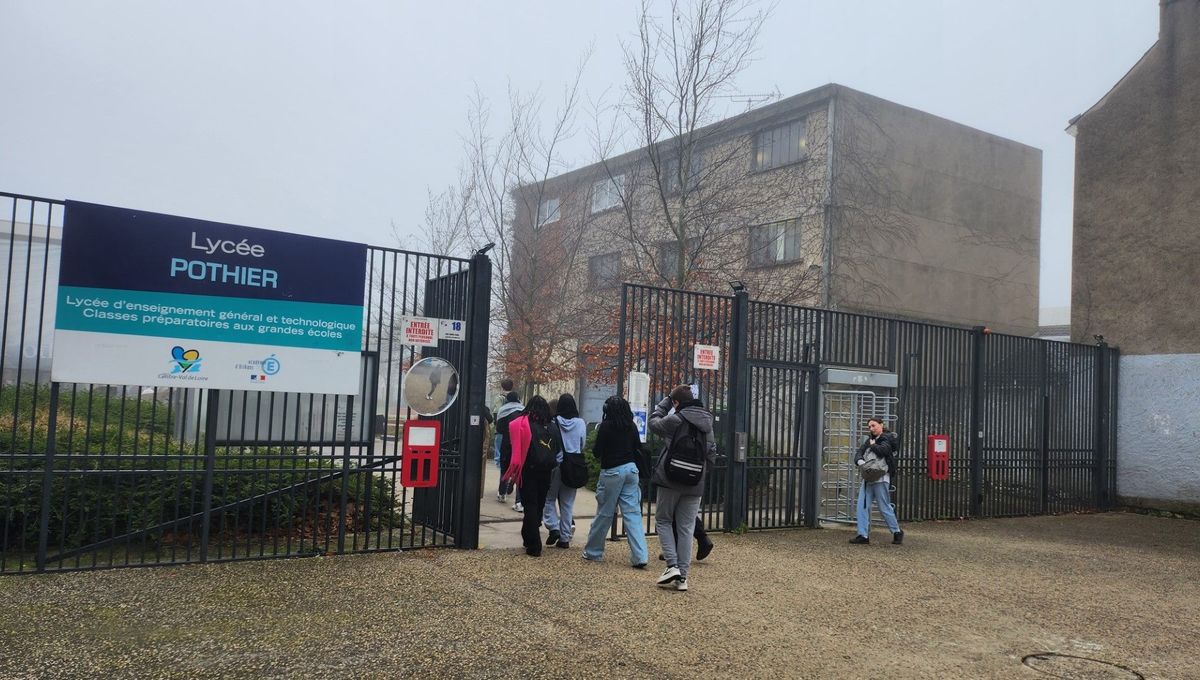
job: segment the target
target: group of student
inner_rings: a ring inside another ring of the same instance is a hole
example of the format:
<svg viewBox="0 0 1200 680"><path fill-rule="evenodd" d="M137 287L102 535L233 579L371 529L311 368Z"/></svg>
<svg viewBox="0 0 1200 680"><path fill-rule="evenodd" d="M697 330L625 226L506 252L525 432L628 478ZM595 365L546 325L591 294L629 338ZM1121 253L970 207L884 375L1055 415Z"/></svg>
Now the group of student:
<svg viewBox="0 0 1200 680"><path fill-rule="evenodd" d="M679 592L687 591L694 537L697 548L696 559L704 559L714 548L698 516L706 477L716 454L712 416L687 385L674 388L651 412L647 427L666 442L652 470L628 402L617 394L606 399L591 452L601 467L595 490L597 508L581 555L587 561L601 561L618 506L623 520L633 568L647 569L649 553L641 511L642 482L647 478L656 503L655 526L661 545L660 558L667 564L656 585ZM538 394L522 406L508 379L500 384L505 391L504 402L495 413L494 455L502 473L496 500L505 503L509 494L516 493L513 509L524 513L521 532L526 554L537 558L542 552L541 524L549 530L545 545L568 550L574 535L573 509L576 492L588 479L583 455L587 429L573 396L565 393L550 402Z"/></svg>
<svg viewBox="0 0 1200 680"><path fill-rule="evenodd" d="M712 415L688 385L680 385L654 407L648 418L648 428L665 442L651 470L629 403L617 394L606 399L591 452L601 466L595 489L597 508L582 554L584 560L602 561L606 539L619 506L630 550L630 563L635 569L647 568L649 553L641 512L642 481L647 478L656 503L655 526L666 567L657 580L657 586L686 592L694 538L701 561L714 549L698 516L706 479L716 453ZM505 401L496 412L495 455L502 474L496 499L503 503L515 491L514 509L524 513L521 534L526 554L539 558L543 549L540 528L544 524L549 532L545 545L568 550L574 534L573 510L576 492L589 478L584 453L587 429L572 394L563 394L550 402L537 394L523 407L509 380L504 380ZM876 503L897 545L904 537L890 502L889 487L895 477L898 439L877 417L868 421L869 436L861 443L856 458L862 481L857 504L858 531L851 544L869 544L870 503Z"/></svg>

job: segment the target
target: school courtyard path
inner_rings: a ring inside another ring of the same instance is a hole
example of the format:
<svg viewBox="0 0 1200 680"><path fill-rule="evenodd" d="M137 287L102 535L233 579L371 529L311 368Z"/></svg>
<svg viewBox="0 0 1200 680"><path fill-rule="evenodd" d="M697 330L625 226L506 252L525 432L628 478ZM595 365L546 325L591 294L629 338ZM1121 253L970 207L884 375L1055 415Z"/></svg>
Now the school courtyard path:
<svg viewBox="0 0 1200 680"><path fill-rule="evenodd" d="M720 536L712 557L693 568L689 593L667 592L654 587L655 572L631 569L624 543L610 543L604 563L584 562L577 547L530 559L517 550L425 550L402 553L0 578L0 677L9 678L391 678L395 677L536 678L584 677L643 678L1048 678L1198 678L1197 629L1200 601L1200 522L1111 512L1102 514L908 525L905 545L850 546L847 529L799 530Z"/></svg>

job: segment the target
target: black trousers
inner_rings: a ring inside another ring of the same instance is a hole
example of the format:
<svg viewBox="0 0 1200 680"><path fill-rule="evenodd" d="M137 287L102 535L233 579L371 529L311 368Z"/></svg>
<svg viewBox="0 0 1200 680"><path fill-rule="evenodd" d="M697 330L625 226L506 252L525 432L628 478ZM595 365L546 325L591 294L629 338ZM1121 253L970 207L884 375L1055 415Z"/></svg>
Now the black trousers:
<svg viewBox="0 0 1200 680"><path fill-rule="evenodd" d="M545 504L550 484L552 470L540 471L534 471L527 468L522 471L521 493L524 506L524 516L521 532L524 545L527 551L536 554L540 554L542 550L542 540L540 529Z"/></svg>

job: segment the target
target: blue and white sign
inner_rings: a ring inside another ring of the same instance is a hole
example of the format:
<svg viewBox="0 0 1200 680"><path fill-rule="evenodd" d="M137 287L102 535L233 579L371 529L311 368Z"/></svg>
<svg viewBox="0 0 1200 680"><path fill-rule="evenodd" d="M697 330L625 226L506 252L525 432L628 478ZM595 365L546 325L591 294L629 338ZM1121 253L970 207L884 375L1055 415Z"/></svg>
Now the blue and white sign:
<svg viewBox="0 0 1200 680"><path fill-rule="evenodd" d="M634 420L637 427L640 440L644 443L646 442L648 433L647 429L648 415L646 409L634 409L633 414Z"/></svg>
<svg viewBox="0 0 1200 680"><path fill-rule="evenodd" d="M52 377L54 381L220 389L353 394L359 392L366 249L365 245L71 201L67 202L61 256Z"/></svg>
<svg viewBox="0 0 1200 680"><path fill-rule="evenodd" d="M647 441L647 428L649 405L650 376L643 372L633 371L629 373L627 399L630 404L642 443Z"/></svg>
<svg viewBox="0 0 1200 680"><path fill-rule="evenodd" d="M462 320L446 319L439 319L439 340L453 340L460 341L465 339L465 324Z"/></svg>

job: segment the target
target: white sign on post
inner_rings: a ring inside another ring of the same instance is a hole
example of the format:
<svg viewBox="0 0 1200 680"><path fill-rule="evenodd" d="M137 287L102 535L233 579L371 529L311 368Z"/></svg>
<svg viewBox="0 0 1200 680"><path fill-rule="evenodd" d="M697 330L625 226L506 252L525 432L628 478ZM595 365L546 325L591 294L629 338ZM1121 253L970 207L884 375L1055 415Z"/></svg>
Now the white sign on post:
<svg viewBox="0 0 1200 680"><path fill-rule="evenodd" d="M698 344L694 346L694 368L702 370L718 370L720 363L720 347L711 345L702 345Z"/></svg>
<svg viewBox="0 0 1200 680"><path fill-rule="evenodd" d="M402 333L401 344L413 345L424 347L436 347L438 343L438 319L424 317L406 316L401 319Z"/></svg>
<svg viewBox="0 0 1200 680"><path fill-rule="evenodd" d="M438 334L439 340L456 340L460 341L465 339L465 324L462 320L446 319L439 319L439 330Z"/></svg>
<svg viewBox="0 0 1200 680"><path fill-rule="evenodd" d="M629 374L627 397L631 407L638 430L640 439L644 444L647 440L648 410L650 380L650 376L646 373L634 371Z"/></svg>

